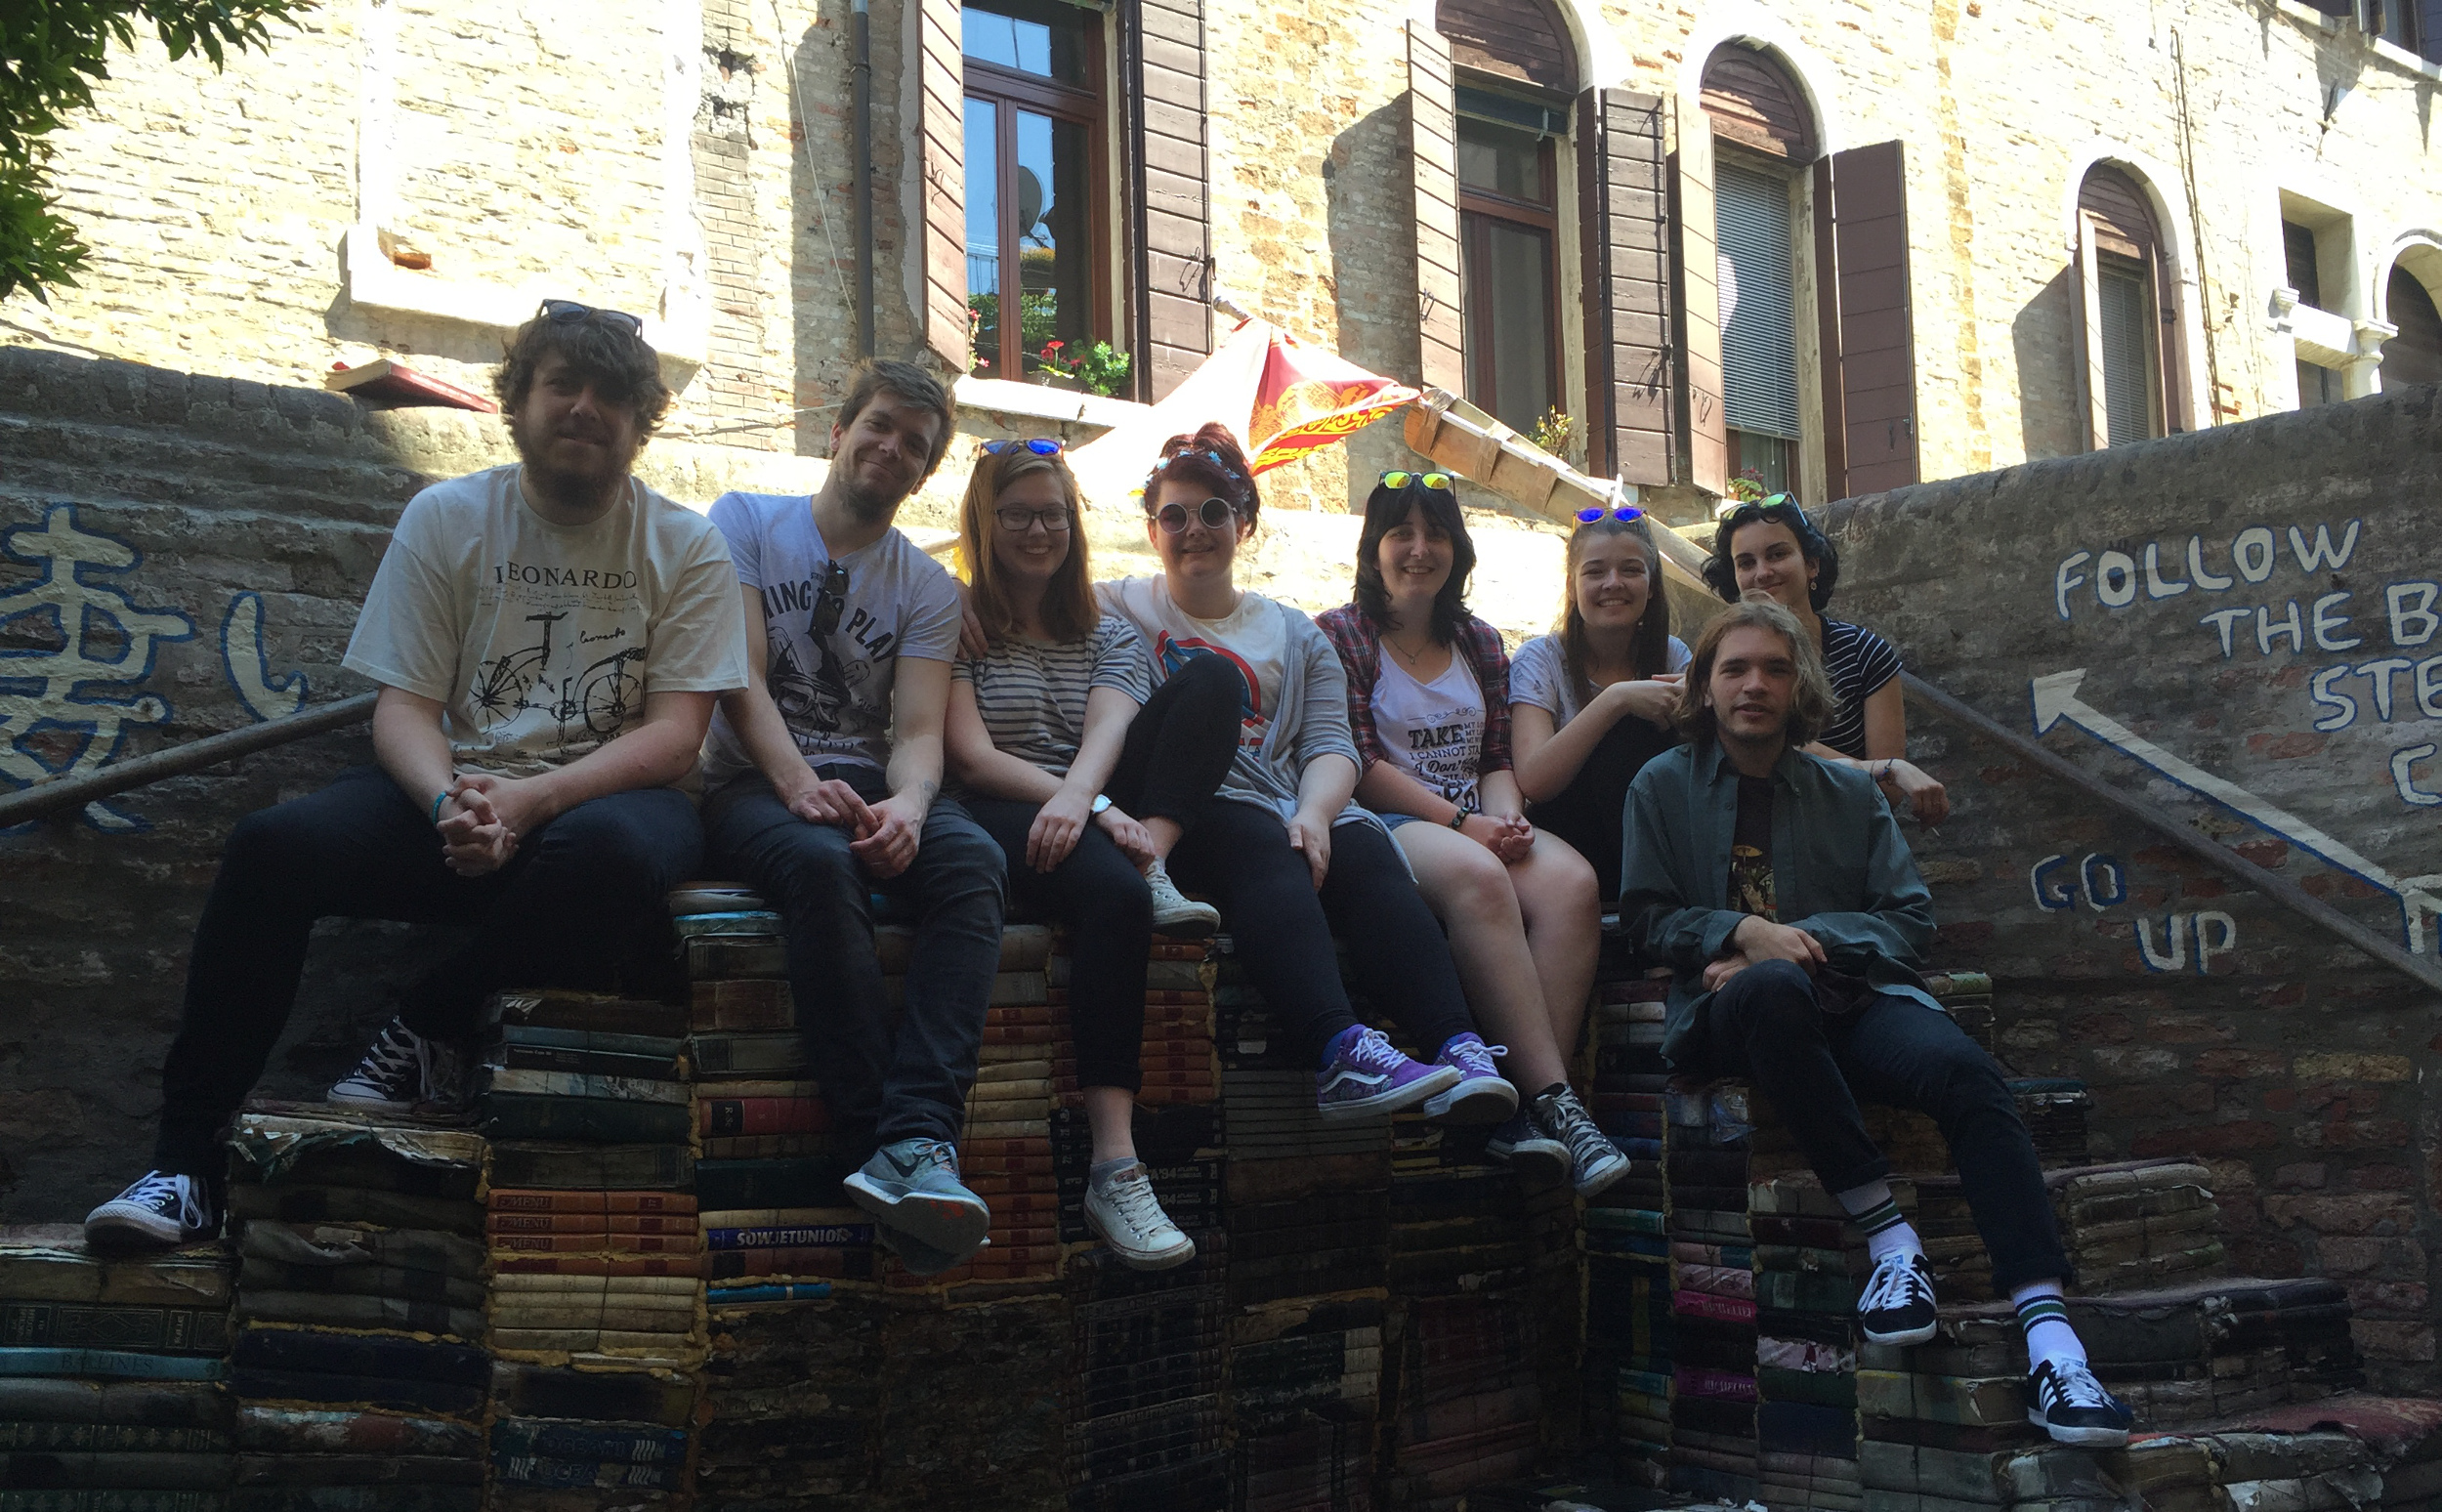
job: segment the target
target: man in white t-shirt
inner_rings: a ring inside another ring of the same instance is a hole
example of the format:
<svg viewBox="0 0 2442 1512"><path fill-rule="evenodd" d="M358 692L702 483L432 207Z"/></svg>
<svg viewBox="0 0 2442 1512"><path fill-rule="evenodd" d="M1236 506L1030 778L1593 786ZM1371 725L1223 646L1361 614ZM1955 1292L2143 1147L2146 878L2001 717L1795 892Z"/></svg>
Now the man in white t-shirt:
<svg viewBox="0 0 2442 1512"><path fill-rule="evenodd" d="M1005 886L1001 851L956 801L940 795L948 689L962 616L956 587L945 569L893 526L897 508L936 468L951 438L952 406L943 384L913 364L882 360L858 368L830 435L831 469L813 496L726 493L710 517L728 538L742 594L751 686L721 700L707 748L705 826L716 867L747 879L784 916L789 973L810 1064L848 1157L863 1162L843 1184L912 1271L930 1275L963 1262L986 1241L990 1210L959 1178L956 1150L999 955ZM917 915L914 949L896 1025L876 951L871 895L877 891Z"/></svg>
<svg viewBox="0 0 2442 1512"><path fill-rule="evenodd" d="M397 1112L455 1098L484 1001L501 987L543 985L610 988L668 966L667 890L698 866L703 836L690 797L673 786L692 773L717 698L748 680L729 549L709 522L637 483L629 468L671 399L634 315L553 300L514 337L496 383L522 461L426 487L405 506L367 597L343 664L381 686L371 729L376 765L350 770L322 791L250 816L233 829L194 937L181 1029L166 1061L154 1169L87 1218L89 1239L128 1244L191 1242L219 1229L210 1180L221 1167L217 1134L258 1078L290 1013L315 919L338 915L473 925L472 936L402 992L401 1010L330 1100Z"/></svg>

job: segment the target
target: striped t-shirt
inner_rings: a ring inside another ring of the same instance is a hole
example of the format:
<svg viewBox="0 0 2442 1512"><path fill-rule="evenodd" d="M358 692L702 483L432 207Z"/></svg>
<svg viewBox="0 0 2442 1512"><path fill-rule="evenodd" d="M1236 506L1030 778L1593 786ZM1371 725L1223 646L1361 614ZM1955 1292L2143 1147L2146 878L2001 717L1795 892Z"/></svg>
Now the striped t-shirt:
<svg viewBox="0 0 2442 1512"><path fill-rule="evenodd" d="M1878 635L1861 626L1828 619L1823 620L1824 655L1826 669L1838 701L1831 723L1816 738L1842 754L1862 761L1868 756L1864 717L1865 701L1899 674L1902 664L1893 647Z"/></svg>
<svg viewBox="0 0 2442 1512"><path fill-rule="evenodd" d="M1090 637L1056 644L1024 637L995 638L985 657L960 660L953 665L953 679L972 684L983 722L997 750L1064 777L1082 741L1088 696L1094 688L1116 687L1141 705L1151 694L1151 680L1140 637L1125 617L1106 611Z"/></svg>

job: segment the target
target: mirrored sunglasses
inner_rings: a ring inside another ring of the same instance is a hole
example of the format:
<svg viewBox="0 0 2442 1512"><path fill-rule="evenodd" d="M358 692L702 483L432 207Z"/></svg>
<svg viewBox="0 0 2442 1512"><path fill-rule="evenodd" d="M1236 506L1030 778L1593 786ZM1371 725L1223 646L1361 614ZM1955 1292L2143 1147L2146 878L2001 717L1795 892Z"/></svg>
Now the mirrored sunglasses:
<svg viewBox="0 0 2442 1512"><path fill-rule="evenodd" d="M1206 498L1196 509L1192 517L1210 529L1220 529L1235 518L1236 512L1228 502L1216 496ZM1164 531L1174 534L1183 533L1189 526L1192 512L1183 505L1173 502L1162 506L1154 516Z"/></svg>

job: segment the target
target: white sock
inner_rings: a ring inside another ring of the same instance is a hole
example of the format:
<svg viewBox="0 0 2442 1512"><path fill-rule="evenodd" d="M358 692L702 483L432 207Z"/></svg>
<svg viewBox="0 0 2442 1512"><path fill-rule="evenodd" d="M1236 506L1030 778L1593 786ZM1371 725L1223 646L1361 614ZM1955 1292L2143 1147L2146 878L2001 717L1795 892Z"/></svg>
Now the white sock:
<svg viewBox="0 0 2442 1512"><path fill-rule="evenodd" d="M1835 1195L1843 1209L1867 1236L1871 1258L1877 1266L1890 1254L1923 1254L1922 1240L1897 1208L1888 1181L1877 1179L1867 1184Z"/></svg>
<svg viewBox="0 0 2442 1512"><path fill-rule="evenodd" d="M2067 1317L2062 1282L2049 1279L2013 1289L2010 1298L2025 1333L2031 1369L2048 1361L2061 1365L2087 1363L2087 1355Z"/></svg>

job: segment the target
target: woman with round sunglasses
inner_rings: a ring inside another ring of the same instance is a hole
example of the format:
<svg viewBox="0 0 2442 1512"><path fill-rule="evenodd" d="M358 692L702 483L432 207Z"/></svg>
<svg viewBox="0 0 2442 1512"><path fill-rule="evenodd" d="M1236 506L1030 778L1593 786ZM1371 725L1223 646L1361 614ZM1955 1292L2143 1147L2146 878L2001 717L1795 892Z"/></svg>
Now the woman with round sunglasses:
<svg viewBox="0 0 2442 1512"><path fill-rule="evenodd" d="M1600 941L1594 871L1572 847L1527 822L1510 766L1508 662L1498 632L1467 610L1463 598L1477 558L1450 478L1443 473L1385 472L1367 499L1355 571L1354 602L1320 617L1347 674L1351 730L1364 765L1356 795L1389 826L1426 901L1448 931L1450 948L1477 1019L1503 1041L1504 1071L1527 1104L1493 1135L1487 1150L1525 1173L1572 1181L1578 1194L1591 1197L1630 1169L1569 1086L1562 1044L1575 1044L1594 977Z"/></svg>
<svg viewBox="0 0 2442 1512"><path fill-rule="evenodd" d="M971 612L987 635L987 651L955 662L945 736L948 761L969 812L1004 851L1013 901L1067 924L1072 938L1071 1035L1093 1146L1084 1218L1129 1267L1159 1270L1191 1260L1196 1246L1162 1211L1132 1140L1152 933L1207 937L1219 922L1214 908L1183 898L1169 880L1162 860L1202 815L1228 769L1239 719L1233 680L1215 673L1171 679L1154 692L1140 637L1124 617L1102 611L1093 591L1076 483L1055 440L988 442L977 460L962 505L958 545Z"/></svg>
<svg viewBox="0 0 2442 1512"><path fill-rule="evenodd" d="M1703 567L1705 580L1726 603L1759 592L1788 608L1816 640L1839 701L1831 725L1806 748L1813 755L1868 770L1896 811L1904 801L1922 824L1940 824L1950 812L1945 786L1906 760L1907 738L1900 657L1887 641L1869 629L1823 616L1839 576L1838 554L1791 496L1784 493L1741 504L1719 521L1713 553Z"/></svg>
<svg viewBox="0 0 2442 1512"><path fill-rule="evenodd" d="M1500 1123L1518 1104L1474 1027L1446 941L1382 822L1351 802L1362 765L1349 729L1346 679L1328 641L1304 613L1235 585L1234 560L1258 521L1259 495L1243 453L1226 426L1211 424L1167 441L1144 490L1148 534L1163 572L1096 585L1105 608L1124 615L1148 642L1158 682L1216 664L1234 681L1240 718L1229 774L1206 817L1171 853L1170 869L1182 885L1217 898L1254 986L1317 1063L1317 1107L1326 1121L1375 1116L1414 1107L1449 1121ZM1354 981L1372 1003L1392 1009L1418 1044L1435 1048L1429 1065L1401 1054L1380 1031L1358 1022L1342 983L1333 932L1346 944Z"/></svg>
<svg viewBox="0 0 2442 1512"><path fill-rule="evenodd" d="M1516 780L1534 823L1578 848L1594 869L1599 897L1617 899L1621 871L1622 819L1628 786L1646 763L1679 741L1670 720L1689 650L1672 634L1659 553L1640 511L1631 505L1582 510L1567 543L1565 596L1556 629L1522 646L1512 665L1509 692Z"/></svg>

